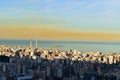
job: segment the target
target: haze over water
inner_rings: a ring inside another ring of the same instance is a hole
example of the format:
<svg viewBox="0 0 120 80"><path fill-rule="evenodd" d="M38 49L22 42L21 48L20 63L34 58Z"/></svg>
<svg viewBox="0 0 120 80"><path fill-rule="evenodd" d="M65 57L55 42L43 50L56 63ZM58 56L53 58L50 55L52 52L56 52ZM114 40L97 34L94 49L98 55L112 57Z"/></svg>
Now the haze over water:
<svg viewBox="0 0 120 80"><path fill-rule="evenodd" d="M65 51L74 50L79 50L84 52L91 51L98 51L103 53L107 53L120 52L120 43L112 42L89 42L75 41L53 41L39 40L38 42L39 48L52 49L60 49ZM0 44L4 44L14 46L19 46L17 45L21 46L25 46L29 47L29 40L0 40ZM35 40L31 41L33 42L33 47L35 47Z"/></svg>

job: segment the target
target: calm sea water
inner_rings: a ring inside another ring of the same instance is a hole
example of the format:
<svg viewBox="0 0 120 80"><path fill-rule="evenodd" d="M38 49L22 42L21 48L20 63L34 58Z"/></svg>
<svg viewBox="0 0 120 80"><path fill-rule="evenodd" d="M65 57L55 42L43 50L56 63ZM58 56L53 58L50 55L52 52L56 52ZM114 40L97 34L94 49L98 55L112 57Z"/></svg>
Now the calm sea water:
<svg viewBox="0 0 120 80"><path fill-rule="evenodd" d="M40 40L39 39L38 44L40 48L53 49L53 48L56 49L60 49L66 51L71 50L69 49L75 50L73 49L79 50L84 52L89 51L99 51L103 53L107 53L120 52L120 43L112 42L87 42L73 41L46 41ZM12 45L17 46L17 45L24 46L29 46L30 42L29 40L0 40L0 44ZM35 40L33 40L33 47L35 47ZM59 45L61 46L56 46Z"/></svg>

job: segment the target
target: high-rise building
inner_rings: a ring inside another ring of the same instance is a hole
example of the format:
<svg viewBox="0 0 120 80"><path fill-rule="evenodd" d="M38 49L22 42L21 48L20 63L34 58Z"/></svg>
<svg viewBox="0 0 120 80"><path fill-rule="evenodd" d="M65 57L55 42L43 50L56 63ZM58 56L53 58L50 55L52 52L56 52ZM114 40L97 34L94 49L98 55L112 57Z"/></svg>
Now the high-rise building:
<svg viewBox="0 0 120 80"><path fill-rule="evenodd" d="M49 65L47 68L47 76L50 76L51 74L51 70Z"/></svg>
<svg viewBox="0 0 120 80"><path fill-rule="evenodd" d="M6 80L6 78L4 74L2 74L2 78L1 76L0 80Z"/></svg>
<svg viewBox="0 0 120 80"><path fill-rule="evenodd" d="M22 74L25 74L26 72L26 67L24 63L22 66Z"/></svg>
<svg viewBox="0 0 120 80"><path fill-rule="evenodd" d="M62 69L62 65L59 64L59 67L57 67L57 78L62 78L63 74L61 73L63 73Z"/></svg>
<svg viewBox="0 0 120 80"><path fill-rule="evenodd" d="M57 77L60 78L62 77L62 71L59 67L57 70Z"/></svg>
<svg viewBox="0 0 120 80"><path fill-rule="evenodd" d="M20 74L21 72L21 64L18 64L17 67L17 73Z"/></svg>
<svg viewBox="0 0 120 80"><path fill-rule="evenodd" d="M113 62L113 56L109 56L109 64L112 64Z"/></svg>
<svg viewBox="0 0 120 80"><path fill-rule="evenodd" d="M42 79L45 80L46 80L46 75L45 71L42 71Z"/></svg>
<svg viewBox="0 0 120 80"><path fill-rule="evenodd" d="M41 73L40 72L40 65L38 65L37 70L37 74Z"/></svg>
<svg viewBox="0 0 120 80"><path fill-rule="evenodd" d="M77 52L78 51L74 50L74 54L77 54Z"/></svg>
<svg viewBox="0 0 120 80"><path fill-rule="evenodd" d="M3 64L3 71L6 72L6 66L7 65Z"/></svg>
<svg viewBox="0 0 120 80"><path fill-rule="evenodd" d="M100 67L97 67L98 75L101 75L101 71Z"/></svg>
<svg viewBox="0 0 120 80"><path fill-rule="evenodd" d="M32 40L30 40L30 48L32 48Z"/></svg>
<svg viewBox="0 0 120 80"><path fill-rule="evenodd" d="M38 40L36 40L36 48L38 48Z"/></svg>

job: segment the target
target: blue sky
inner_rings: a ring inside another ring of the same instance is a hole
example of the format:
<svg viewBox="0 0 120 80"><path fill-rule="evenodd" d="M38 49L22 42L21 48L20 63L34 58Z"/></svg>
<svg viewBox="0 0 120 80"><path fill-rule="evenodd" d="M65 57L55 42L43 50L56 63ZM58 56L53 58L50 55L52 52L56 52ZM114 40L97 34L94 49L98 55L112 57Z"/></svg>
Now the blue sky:
<svg viewBox="0 0 120 80"><path fill-rule="evenodd" d="M49 25L53 24L60 25L59 27L62 27L62 25L64 26L66 30L75 30L79 31L98 32L105 32L116 33L120 33L119 31L120 27L120 4L119 6L120 0L1 0L0 3L0 23L5 24L15 24L13 23L20 24L30 24L28 25L37 24L45 24Z"/></svg>

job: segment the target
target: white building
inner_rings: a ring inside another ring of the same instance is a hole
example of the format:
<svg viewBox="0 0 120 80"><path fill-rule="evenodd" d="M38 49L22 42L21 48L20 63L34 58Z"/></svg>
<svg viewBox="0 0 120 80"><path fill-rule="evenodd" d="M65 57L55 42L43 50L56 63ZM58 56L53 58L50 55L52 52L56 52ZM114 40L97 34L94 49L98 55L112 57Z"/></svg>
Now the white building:
<svg viewBox="0 0 120 80"><path fill-rule="evenodd" d="M33 77L29 75L25 75L27 76L19 76L18 75L17 80L23 80L32 79Z"/></svg>
<svg viewBox="0 0 120 80"><path fill-rule="evenodd" d="M109 56L109 64L112 64L113 62L113 56Z"/></svg>

